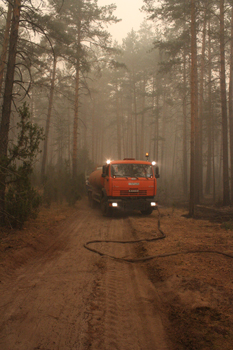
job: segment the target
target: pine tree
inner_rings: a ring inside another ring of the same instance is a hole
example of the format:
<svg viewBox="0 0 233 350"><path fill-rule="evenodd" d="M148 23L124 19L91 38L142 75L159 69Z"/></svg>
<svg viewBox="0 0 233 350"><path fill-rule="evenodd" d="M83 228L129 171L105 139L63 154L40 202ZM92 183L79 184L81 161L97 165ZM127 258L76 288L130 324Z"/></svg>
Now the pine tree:
<svg viewBox="0 0 233 350"><path fill-rule="evenodd" d="M90 71L90 63L88 59L91 55L92 51L92 45L99 46L103 49L108 50L110 49L110 43L109 39L110 35L105 29L105 25L108 24L117 22L117 18L112 14L116 7L113 5L98 7L97 0L90 1L90 0L69 0L65 2L60 10L60 16L62 20L66 20L67 26L67 31L73 40L71 45L74 68L75 68L75 94L74 109L73 132L72 172L73 178L74 180L77 175L77 160L78 138L78 125L80 102L81 79L84 72ZM52 2L54 7L58 5L58 3Z"/></svg>

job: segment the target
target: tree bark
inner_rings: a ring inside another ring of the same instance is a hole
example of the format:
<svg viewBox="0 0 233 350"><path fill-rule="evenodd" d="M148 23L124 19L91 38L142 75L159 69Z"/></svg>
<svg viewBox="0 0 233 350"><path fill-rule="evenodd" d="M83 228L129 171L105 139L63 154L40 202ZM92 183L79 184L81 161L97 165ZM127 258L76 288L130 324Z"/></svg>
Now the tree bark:
<svg viewBox="0 0 233 350"><path fill-rule="evenodd" d="M228 136L227 113L227 109L226 90L225 67L225 57L224 26L224 0L220 0L220 74L221 96L222 118L222 134L223 156L223 205L230 205L229 186L228 160Z"/></svg>
<svg viewBox="0 0 233 350"><path fill-rule="evenodd" d="M230 137L230 155L231 175L231 201L233 204L233 4L232 6L232 12L231 17L232 15L231 22L231 47L230 66L230 73L229 92L229 117Z"/></svg>
<svg viewBox="0 0 233 350"><path fill-rule="evenodd" d="M77 53L76 68L75 89L75 99L74 112L73 133L73 143L72 164L72 175L73 181L77 176L77 159L78 137L78 124L79 102L79 96L80 74L80 66L81 44L81 6L80 1L78 1L79 11L79 17L77 25Z"/></svg>
<svg viewBox="0 0 233 350"><path fill-rule="evenodd" d="M14 0L13 11L13 15L11 29L9 47L9 51L7 68L5 86L5 90L3 100L2 112L2 116L0 128L0 160L2 160L4 167L4 161L7 157L8 145L8 140L10 120L11 110L12 96L14 81L14 75L16 58L18 37L19 25L20 16L21 0ZM0 217L4 218L4 213L5 191L6 186L5 182L6 176L3 169L3 173L0 174Z"/></svg>
<svg viewBox="0 0 233 350"><path fill-rule="evenodd" d="M2 47L2 51L0 61L0 95L1 97L2 86L3 82L4 70L6 62L7 53L7 49L9 41L10 26L11 22L12 9L12 5L9 1L8 8L7 16L6 23Z"/></svg>
<svg viewBox="0 0 233 350"><path fill-rule="evenodd" d="M117 126L117 151L118 159L121 159L121 124L119 108L119 100L118 87L118 83L116 83L116 108Z"/></svg>
<svg viewBox="0 0 233 350"><path fill-rule="evenodd" d="M184 50L183 59L183 81L184 87L183 106L183 191L185 198L187 197L188 193L188 177L187 170L188 166L187 153L187 104L186 106L187 101L186 92L187 88L186 73L186 57L185 52Z"/></svg>
<svg viewBox="0 0 233 350"><path fill-rule="evenodd" d="M133 101L134 105L135 125L135 151L136 159L138 159L138 134L137 111L137 103L136 92L136 88L135 75L133 71Z"/></svg>
<svg viewBox="0 0 233 350"><path fill-rule="evenodd" d="M201 200L203 197L203 155L202 138L203 112L204 88L204 78L205 58L206 37L206 28L207 20L206 15L207 9L205 9L204 18L203 28L202 47L201 61L200 82L200 86L199 113L199 153L198 164L198 168L199 194Z"/></svg>
<svg viewBox="0 0 233 350"><path fill-rule="evenodd" d="M212 131L213 127L212 118L212 91L211 70L211 65L212 61L211 54L211 46L210 25L210 21L209 19L208 30L208 61L209 65L208 70L208 107L207 128L207 144L208 142L207 149L207 166L206 177L205 192L206 194L210 194L211 182L211 157L213 156L212 141Z"/></svg>
<svg viewBox="0 0 233 350"><path fill-rule="evenodd" d="M92 134L92 149L91 158L94 163L96 163L95 150L95 127L96 123L95 118L95 96L93 99L93 103L91 115Z"/></svg>
<svg viewBox="0 0 233 350"><path fill-rule="evenodd" d="M144 158L145 148L144 136L145 128L145 92L145 74L144 72L143 79L143 83L142 94L143 92L142 101L142 111L141 122L141 126L140 149L140 159L142 159Z"/></svg>
<svg viewBox="0 0 233 350"><path fill-rule="evenodd" d="M56 64L57 62L56 57L54 57L51 84L49 102L49 104L47 117L45 130L45 134L44 149L42 161L41 175L41 179L43 183L43 181L45 176L45 171L47 158L48 146L49 133L51 116L52 112L53 101L54 91L55 80L56 70Z"/></svg>
<svg viewBox="0 0 233 350"><path fill-rule="evenodd" d="M198 107L197 84L197 54L196 31L196 11L195 0L191 0L191 146L190 169L190 191L189 212L190 216L195 216L195 199L196 201L195 194L196 189L195 172L196 163L195 160L195 133L196 129L195 126L197 121Z"/></svg>

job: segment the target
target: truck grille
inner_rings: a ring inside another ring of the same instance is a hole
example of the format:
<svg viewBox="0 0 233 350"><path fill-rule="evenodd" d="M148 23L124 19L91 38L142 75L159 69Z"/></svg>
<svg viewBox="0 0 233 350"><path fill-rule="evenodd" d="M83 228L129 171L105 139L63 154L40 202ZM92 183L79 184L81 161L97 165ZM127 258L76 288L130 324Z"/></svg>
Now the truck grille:
<svg viewBox="0 0 233 350"><path fill-rule="evenodd" d="M143 190L133 189L131 190L123 190L117 191L115 192L119 192L120 196L147 196L147 190ZM116 195L118 195L117 193Z"/></svg>

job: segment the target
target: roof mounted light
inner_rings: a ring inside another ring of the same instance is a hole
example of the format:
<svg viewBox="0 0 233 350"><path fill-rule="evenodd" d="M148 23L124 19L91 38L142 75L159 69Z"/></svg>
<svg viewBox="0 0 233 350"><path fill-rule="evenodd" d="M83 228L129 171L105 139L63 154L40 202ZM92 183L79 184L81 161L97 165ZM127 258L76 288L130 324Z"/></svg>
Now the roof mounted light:
<svg viewBox="0 0 233 350"><path fill-rule="evenodd" d="M105 162L108 164L110 164L111 160L109 159Z"/></svg>
<svg viewBox="0 0 233 350"><path fill-rule="evenodd" d="M154 161L152 161L152 165L155 166L156 164L156 162Z"/></svg>

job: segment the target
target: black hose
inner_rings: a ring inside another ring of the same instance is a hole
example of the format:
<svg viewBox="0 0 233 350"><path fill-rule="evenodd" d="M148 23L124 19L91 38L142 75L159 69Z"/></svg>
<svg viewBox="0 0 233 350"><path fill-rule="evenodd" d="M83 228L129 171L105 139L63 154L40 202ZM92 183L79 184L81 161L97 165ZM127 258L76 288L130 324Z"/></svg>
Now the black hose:
<svg viewBox="0 0 233 350"><path fill-rule="evenodd" d="M88 247L90 244L99 243L105 243L126 244L131 244L143 242L151 242L162 239L166 238L166 236L164 232L160 229L160 220L161 216L158 208L157 206L158 214L158 229L161 234L161 236L150 239L143 239L131 241L126 241L104 240L95 240L89 241L84 244L84 248L85 248L90 251L98 254L102 256L108 257L113 259L128 262L141 262L150 260L156 258L166 257L184 254L208 253L217 254L225 256L233 259L233 255L226 253L218 251L212 250L190 250L181 252L177 252L161 254L150 256L140 258L136 258L132 259L116 257L105 253L103 253L93 248Z"/></svg>

